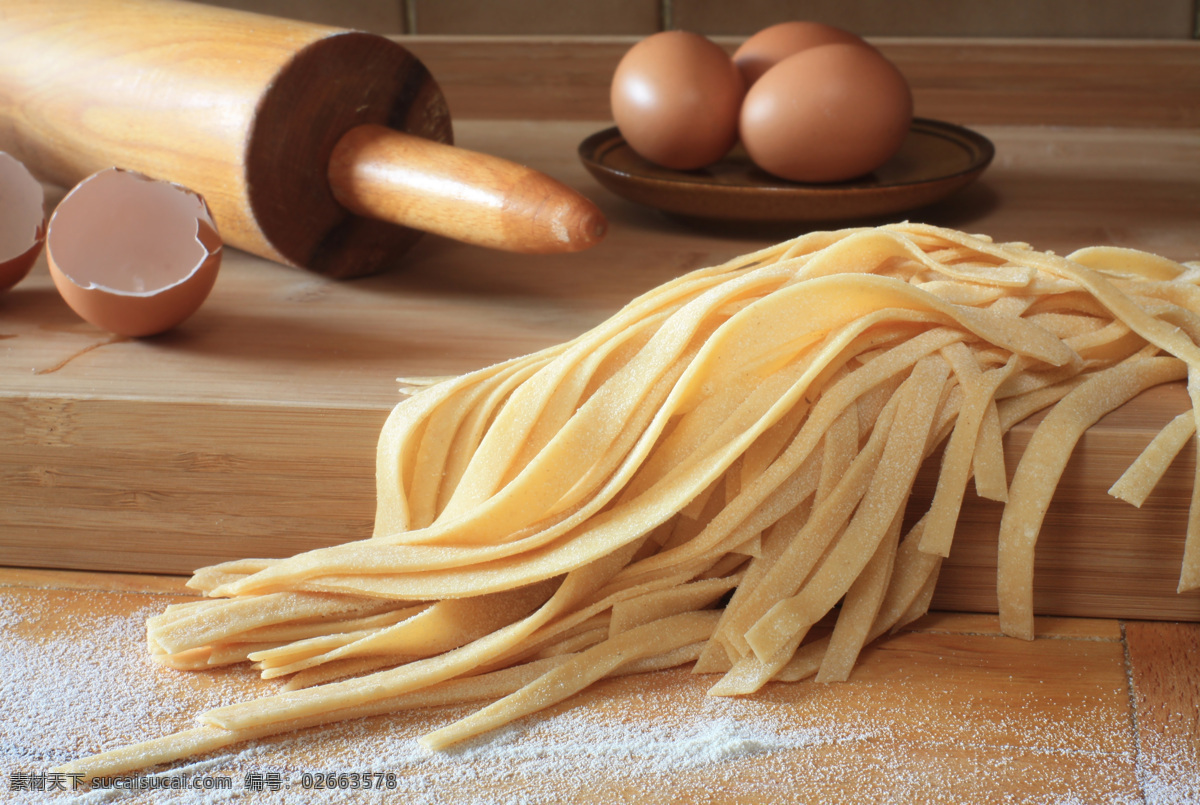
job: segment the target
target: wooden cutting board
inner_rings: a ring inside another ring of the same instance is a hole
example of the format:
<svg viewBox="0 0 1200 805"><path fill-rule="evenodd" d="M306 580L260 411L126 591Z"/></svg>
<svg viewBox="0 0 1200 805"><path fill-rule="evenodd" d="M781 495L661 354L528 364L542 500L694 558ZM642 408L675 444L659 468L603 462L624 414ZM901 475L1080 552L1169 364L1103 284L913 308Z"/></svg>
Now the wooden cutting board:
<svg viewBox="0 0 1200 805"><path fill-rule="evenodd" d="M397 376L456 374L565 340L599 322L636 295L692 268L714 264L797 232L699 232L605 194L574 159L574 145L604 124L508 121L459 124L458 139L464 145L534 165L596 199L613 224L606 242L577 256L502 255L428 236L397 272L340 283L231 251L206 307L172 334L144 340L115 340L76 319L57 296L42 264L0 304L0 565L185 574L204 564L244 556L286 556L315 547L369 536L374 506L373 465L376 436L397 395ZM1188 133L1020 128L985 129L1002 156L975 188L921 216L926 220L1060 251L1106 241L1105 230L1129 233L1121 242L1184 259L1200 255L1200 201L1190 189L1200 178L1200 142ZM1163 388L1144 396L1091 429L1069 467L1039 543L1035 601L1039 613L1200 621L1200 594L1175 594L1194 460L1187 450L1140 511L1106 496L1106 489L1160 427L1187 404L1180 388ZM936 608L994 612L995 542L999 509L968 497L954 551L943 572ZM1033 426L1014 430L1008 444L1010 472ZM1087 181L1064 181L1068 171L1084 172ZM1190 165L1189 181L1179 182L1180 165Z"/></svg>

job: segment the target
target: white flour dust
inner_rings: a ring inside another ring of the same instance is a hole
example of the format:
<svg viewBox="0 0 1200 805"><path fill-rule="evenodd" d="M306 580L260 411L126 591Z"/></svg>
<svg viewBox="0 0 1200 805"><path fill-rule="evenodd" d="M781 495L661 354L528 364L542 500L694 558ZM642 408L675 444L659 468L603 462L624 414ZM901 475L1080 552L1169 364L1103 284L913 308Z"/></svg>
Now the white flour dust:
<svg viewBox="0 0 1200 805"><path fill-rule="evenodd" d="M810 686L801 694L725 699L705 696L706 683L682 670L666 672L653 684L618 679L606 692L547 710L443 753L428 753L417 738L474 710L474 706L418 711L339 724L235 747L142 776L168 783L228 779L229 789L158 792L111 789L53 793L31 789L30 779L67 760L190 727L197 712L277 691L245 667L193 674L158 667L145 656L145 618L162 610L162 596L74 591L69 611L88 613L81 623L53 607L54 597L41 592L8 596L14 606L0 612L0 802L68 804L289 805L402 802L406 805L544 805L563 802L652 805L674 803L1016 802L1014 791L1041 792L1043 805L1199 805L1192 755L1149 769L1120 739L1129 725L1095 693L1014 708L1010 702L980 700L976 688L912 691L894 685ZM24 775L20 790L13 789L13 774Z"/></svg>
<svg viewBox="0 0 1200 805"><path fill-rule="evenodd" d="M224 802L278 803L403 801L407 803L547 803L559 801L564 790L618 785L635 775L640 781L698 775L736 785L740 762L843 738L783 727L767 715L771 708L702 697L693 702L672 702L652 726L587 710L567 709L555 715L529 718L443 753L430 753L415 740L429 728L467 714L469 707L415 717L395 716L396 729L381 729L378 720L353 722L228 750L156 773L160 778L231 776L231 791L171 791L169 802L196 805ZM113 790L62 792L11 789L13 774L45 775L53 766L74 758L191 725L193 716L201 710L245 700L255 689L269 691L248 669L205 674L210 685L183 685L178 672L154 665L144 653L144 619L161 611L161 599L108 614L121 594L74 592L91 616L86 624L66 631L31 628L46 613L20 609L0 612L0 695L7 704L0 726L0 756L5 794L20 802L157 802L155 794ZM305 788L304 774L372 774L373 790ZM267 776L267 786L246 787L246 772ZM635 790L620 798L645 801Z"/></svg>

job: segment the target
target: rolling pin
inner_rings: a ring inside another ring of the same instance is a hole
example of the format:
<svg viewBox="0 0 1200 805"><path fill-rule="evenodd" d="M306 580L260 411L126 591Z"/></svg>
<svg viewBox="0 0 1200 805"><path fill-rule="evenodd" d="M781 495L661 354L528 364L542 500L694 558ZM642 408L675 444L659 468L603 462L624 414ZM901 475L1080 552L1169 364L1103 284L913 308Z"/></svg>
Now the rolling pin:
<svg viewBox="0 0 1200 805"><path fill-rule="evenodd" d="M399 44L381 36L175 0L0 0L0 148L22 160L41 180L68 187L98 170L116 166L184 185L205 197L226 243L267 258L340 278L374 273L394 263L426 231L486 247L529 253L571 252L590 247L603 237L606 219L588 199L547 175L508 161L453 146L449 110L437 84L424 65Z"/></svg>

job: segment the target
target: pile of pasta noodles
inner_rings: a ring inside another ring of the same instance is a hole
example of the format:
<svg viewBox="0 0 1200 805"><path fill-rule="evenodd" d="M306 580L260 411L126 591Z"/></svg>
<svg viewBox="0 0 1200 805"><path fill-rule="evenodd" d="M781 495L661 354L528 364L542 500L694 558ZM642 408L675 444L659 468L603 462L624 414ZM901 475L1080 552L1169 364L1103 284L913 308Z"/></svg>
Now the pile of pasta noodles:
<svg viewBox="0 0 1200 805"><path fill-rule="evenodd" d="M925 613L966 493L1005 502L999 537L998 596L1003 631L1032 639L1032 556L1041 521L1074 444L1090 424L1152 385L1186 379L1193 403L1200 392L1200 266L1119 248L1088 248L1065 257L932 226L900 224L814 233L665 283L571 342L452 379L413 381L381 433L378 449L378 514L373 537L284 559L236 561L199 570L190 584L207 597L170 608L148 622L149 651L165 665L192 670L247 660L288 686L275 695L202 713L196 728L74 762L63 769L92 776L154 765L255 738L333 721L449 703L481 702L480 710L421 739L438 750L556 703L605 677L692 663L695 673L715 674L712 695L751 694L772 680L844 680L864 645ZM1110 491L1138 506L1195 431L1195 405L1163 430ZM1016 422L1048 408L1009 484L1001 438ZM1179 589L1200 588L1200 524L1192 507ZM908 511L915 476L926 459L938 463L937 488L926 511Z"/></svg>

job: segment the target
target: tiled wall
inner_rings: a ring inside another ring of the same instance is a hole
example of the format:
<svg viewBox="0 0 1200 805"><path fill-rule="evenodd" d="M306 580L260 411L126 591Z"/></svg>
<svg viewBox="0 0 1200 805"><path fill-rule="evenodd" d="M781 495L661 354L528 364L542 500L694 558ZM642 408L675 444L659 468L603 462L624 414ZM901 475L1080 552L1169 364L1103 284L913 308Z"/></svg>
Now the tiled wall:
<svg viewBox="0 0 1200 805"><path fill-rule="evenodd" d="M1200 0L338 0L206 0L210 3L388 34L487 35L645 35L664 28L683 28L711 35L747 35L770 24L789 19L816 19L868 36L956 36L1195 39L1200 27Z"/></svg>

